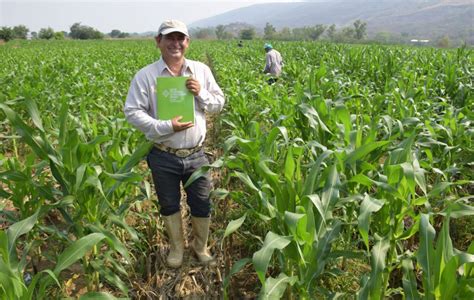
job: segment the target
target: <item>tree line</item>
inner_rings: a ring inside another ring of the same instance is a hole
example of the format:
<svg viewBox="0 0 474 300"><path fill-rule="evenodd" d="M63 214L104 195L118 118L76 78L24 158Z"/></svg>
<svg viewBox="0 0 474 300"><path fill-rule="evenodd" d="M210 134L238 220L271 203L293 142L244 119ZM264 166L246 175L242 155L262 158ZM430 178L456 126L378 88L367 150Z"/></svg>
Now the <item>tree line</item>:
<svg viewBox="0 0 474 300"><path fill-rule="evenodd" d="M271 24L267 22L262 31L258 31L257 28L245 23L232 23L225 25L219 25L215 27L197 28L191 30L191 35L196 38L201 39L214 39L225 40L234 39L247 40L258 39L291 41L302 40L318 40L323 39L335 42L357 42L364 41L364 43L395 44L406 44L411 43L410 34L405 32L400 34L388 32L379 32L369 39L367 36L367 22L361 20L357 20L350 26L337 28L335 24L329 25L317 24L313 26L308 26L297 28L282 27L279 31ZM446 48L456 44L451 41L448 35L443 35L432 41L428 44L439 47Z"/></svg>
<svg viewBox="0 0 474 300"><path fill-rule="evenodd" d="M62 31L55 31L50 27L40 29L39 32L31 31L24 25L20 25L12 27L7 27L5 26L0 28L0 39L7 41L14 39L26 39L30 38L35 39L43 39L50 40L52 39L59 40L67 38L84 40L89 39L102 39L107 36L113 38L125 38L130 36L130 34L116 29L107 34L105 34L94 28L86 25L82 25L79 21L70 26L70 32Z"/></svg>
<svg viewBox="0 0 474 300"><path fill-rule="evenodd" d="M283 28L279 31L271 24L267 22L263 32L263 38L274 40L316 40L325 32L330 39L337 40L346 40L351 39L362 40L366 35L366 22L358 20L353 23L354 27L341 28L338 32L335 25L328 26L320 24L301 28L295 28L291 29L287 27ZM62 39L66 38L79 39L102 39L106 36L113 38L126 38L131 34L115 29L106 35L97 30L89 26L76 22L70 28L70 32L61 31L55 32L51 27L43 28L38 32L31 32L30 37L34 39ZM196 39L209 39L216 38L221 40L238 38L244 40L250 40L259 37L255 28L245 24L231 24L227 25L219 25L214 28L200 28L192 30L191 33ZM14 39L28 39L29 29L23 25L19 25L12 28L8 27L0 27L0 39L7 41Z"/></svg>
<svg viewBox="0 0 474 300"><path fill-rule="evenodd" d="M339 41L361 40L366 37L366 33L367 23L361 20L357 20L353 23L353 27L346 27L337 29L335 23L329 26L320 24L298 28L293 28L285 27L278 31L273 25L267 22L263 29L263 33L258 34L255 27L246 24L238 23L234 23L226 25L219 25L215 27L203 28L199 28L192 31L192 33L196 38L207 39L215 38L220 40L233 39L237 38L243 40L251 40L257 38L262 38L270 40L318 40L325 33L330 40Z"/></svg>
<svg viewBox="0 0 474 300"><path fill-rule="evenodd" d="M209 39L228 40L232 39L249 40L260 38L268 40L284 40L288 41L297 40L316 40L323 39L338 42L358 42L364 40L364 43L403 44L410 43L409 33L402 33L398 35L388 32L377 32L371 40L367 40L367 23L361 20L356 20L351 26L336 28L336 24L328 25L319 24L312 26L308 26L297 28L282 27L279 31L271 24L267 22L262 31L248 24L242 23L232 23L225 25L219 25L215 27L199 28L191 28L190 32L192 37L198 39ZM14 39L44 39L49 40L54 39L58 40L67 38L74 39L102 39L106 37L111 38L125 38L138 35L137 33L131 34L115 29L109 33L105 34L92 27L77 22L70 26L70 32L62 31L55 32L51 27L39 29L39 32L30 32L26 26L22 25L11 27L0 27L0 40L8 41ZM450 47L453 43L446 34L431 42L431 44L440 47ZM139 35L142 37L150 37L154 33L148 33L148 35Z"/></svg>

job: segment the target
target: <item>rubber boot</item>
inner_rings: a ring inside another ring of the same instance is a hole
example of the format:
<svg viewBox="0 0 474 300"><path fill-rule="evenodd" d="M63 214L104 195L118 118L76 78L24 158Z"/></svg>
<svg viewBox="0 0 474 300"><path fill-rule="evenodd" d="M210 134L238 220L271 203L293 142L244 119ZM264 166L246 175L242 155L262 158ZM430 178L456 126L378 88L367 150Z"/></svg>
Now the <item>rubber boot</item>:
<svg viewBox="0 0 474 300"><path fill-rule="evenodd" d="M200 262L206 264L213 266L216 265L215 259L210 253L207 248L207 243L209 232L210 221L210 217L206 218L192 217L192 227L194 238L191 246Z"/></svg>
<svg viewBox="0 0 474 300"><path fill-rule="evenodd" d="M184 246L183 230L182 225L181 214L179 210L178 212L172 215L168 216L163 216L163 218L167 233L169 237L170 251L166 261L169 267L174 268L179 268L182 264L183 260Z"/></svg>

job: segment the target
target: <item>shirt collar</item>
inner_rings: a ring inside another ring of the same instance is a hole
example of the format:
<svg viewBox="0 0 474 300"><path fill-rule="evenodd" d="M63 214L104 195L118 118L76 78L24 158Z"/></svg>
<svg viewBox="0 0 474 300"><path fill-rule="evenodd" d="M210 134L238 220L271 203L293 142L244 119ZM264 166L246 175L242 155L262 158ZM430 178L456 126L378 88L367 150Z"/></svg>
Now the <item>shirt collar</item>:
<svg viewBox="0 0 474 300"><path fill-rule="evenodd" d="M171 73L166 63L163 59L161 56L157 64L158 72L161 75L163 75L165 71L165 70L169 73ZM192 69L190 65L190 61L186 59L184 59L184 75L193 75L193 73Z"/></svg>

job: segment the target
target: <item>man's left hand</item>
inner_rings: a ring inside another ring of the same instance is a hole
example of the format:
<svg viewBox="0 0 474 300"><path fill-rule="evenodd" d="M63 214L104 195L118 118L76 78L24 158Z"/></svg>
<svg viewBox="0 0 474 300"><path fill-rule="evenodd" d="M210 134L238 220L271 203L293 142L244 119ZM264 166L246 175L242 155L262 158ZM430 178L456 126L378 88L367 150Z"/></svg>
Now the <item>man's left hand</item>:
<svg viewBox="0 0 474 300"><path fill-rule="evenodd" d="M201 87L199 81L193 78L188 78L186 81L186 86L189 91L195 96L198 96L201 89Z"/></svg>

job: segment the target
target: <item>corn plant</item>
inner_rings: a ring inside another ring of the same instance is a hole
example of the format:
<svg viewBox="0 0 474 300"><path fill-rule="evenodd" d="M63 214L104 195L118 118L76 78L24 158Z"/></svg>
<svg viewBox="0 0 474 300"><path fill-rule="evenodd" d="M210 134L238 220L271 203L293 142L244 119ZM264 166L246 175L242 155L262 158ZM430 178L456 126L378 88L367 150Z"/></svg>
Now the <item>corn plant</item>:
<svg viewBox="0 0 474 300"><path fill-rule="evenodd" d="M238 211L217 211L216 214L238 216L226 228L221 246L230 243L238 235L250 238L249 253L243 258L226 252L225 294L229 291L230 278L250 263L259 281L261 299L335 297L340 296L379 299L390 297L439 299L469 296L472 284L472 246L456 251L449 230L451 223L472 216L473 61L472 50L466 47L448 50L394 46L332 44L324 42L273 42L286 59L283 74L275 84L269 86L259 67L265 64L260 43L251 41L246 48L237 48L227 41L194 41L187 57L207 62L227 96L226 106L213 131L220 133L219 145L224 149L224 155L192 176L191 181L209 169L219 169L224 175L214 195ZM0 68L0 127L3 131L0 161L0 197L10 200L15 210L1 212L10 227L2 234L3 250L15 244L20 251L15 255L2 250L2 288L29 295L58 295L61 271L54 267L34 275L35 284L23 284L28 255L42 257L40 244L51 241L60 241L54 261L61 267L69 251L87 236L95 239L73 261L81 261L87 274L90 293L82 298L105 297L96 287L106 280L123 296L130 292L129 278L140 274L140 259L133 255L151 248L146 238L123 221L142 200L150 198L151 193L144 169L135 167L150 148L141 135L127 124L121 112L130 79L137 70L158 58L159 54L149 41L78 41L25 42L0 46L2 61ZM16 223L32 226L15 240L8 240L8 232L16 231ZM65 225L44 222L58 210ZM350 290L341 289L325 283L342 282L350 278ZM137 270L122 261L138 261ZM65 234L62 227L74 235L74 240ZM360 271L351 263L364 266ZM38 238L46 233L45 242ZM113 266L106 271L101 265ZM18 265L11 257L19 257Z"/></svg>

